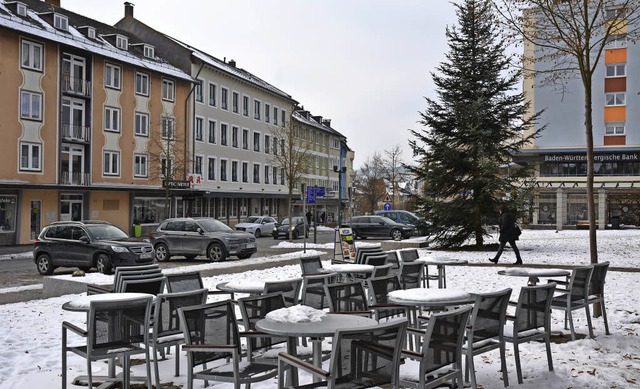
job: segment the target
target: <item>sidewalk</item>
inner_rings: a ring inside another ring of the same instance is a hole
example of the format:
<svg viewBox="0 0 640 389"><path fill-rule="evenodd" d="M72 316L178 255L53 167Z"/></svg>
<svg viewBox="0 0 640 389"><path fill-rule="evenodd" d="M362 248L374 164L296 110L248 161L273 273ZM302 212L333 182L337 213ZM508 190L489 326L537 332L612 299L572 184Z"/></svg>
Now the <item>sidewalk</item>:
<svg viewBox="0 0 640 389"><path fill-rule="evenodd" d="M22 253L30 251L34 250L33 249L33 244L24 244L26 245L4 246L0 246L0 255L8 255Z"/></svg>

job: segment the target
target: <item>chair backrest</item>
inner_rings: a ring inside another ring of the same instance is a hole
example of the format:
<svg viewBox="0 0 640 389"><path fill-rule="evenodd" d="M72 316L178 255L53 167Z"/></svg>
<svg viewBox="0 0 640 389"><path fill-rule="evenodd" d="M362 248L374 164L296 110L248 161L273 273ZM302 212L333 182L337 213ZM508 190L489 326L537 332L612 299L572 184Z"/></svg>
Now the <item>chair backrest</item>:
<svg viewBox="0 0 640 389"><path fill-rule="evenodd" d="M399 366L401 362L401 351L405 342L406 333L408 322L405 318L378 324L370 327L359 328L354 330L336 330L332 342L332 349L329 367L328 387L337 387L335 382L348 375L360 381L360 385L354 387L361 387L382 386L389 383L393 387L398 387L399 373ZM361 350L372 352L363 358L360 353ZM367 386L363 386L362 377L366 377ZM353 356L352 352L357 352Z"/></svg>
<svg viewBox="0 0 640 389"><path fill-rule="evenodd" d="M163 274L160 272L149 272L151 273L139 274L124 274L120 276L118 282L115 286L113 292L119 293L121 292L125 292L124 287L125 283L137 280L146 280L158 278L163 277Z"/></svg>
<svg viewBox="0 0 640 389"><path fill-rule="evenodd" d="M378 266L385 265L387 262L388 256L385 252L380 252L380 253L364 255L364 264L366 264L374 266Z"/></svg>
<svg viewBox="0 0 640 389"><path fill-rule="evenodd" d="M368 291L369 291L368 295L370 304L388 304L388 293L392 291L401 289L401 285L398 276L394 275L388 275L386 276L371 278L367 280Z"/></svg>
<svg viewBox="0 0 640 389"><path fill-rule="evenodd" d="M375 266L370 278L376 278L388 275L392 272L392 265L390 264L384 264L386 265Z"/></svg>
<svg viewBox="0 0 640 389"><path fill-rule="evenodd" d="M555 289L557 283L550 283L534 286L525 286L521 288L515 312L515 318L513 322L514 329L513 330L514 336L523 331L544 328L545 331L550 331L551 303Z"/></svg>
<svg viewBox="0 0 640 389"><path fill-rule="evenodd" d="M238 299L238 305L242 316L243 324L245 331L251 332L256 330L255 326L256 322L266 317L266 314L272 311L286 307L285 300L283 294L279 292L272 293L253 296ZM288 340L284 337L274 337L266 334L264 337L252 337L248 338L249 346L249 355L256 351L264 351L276 344L282 343Z"/></svg>
<svg viewBox="0 0 640 389"><path fill-rule="evenodd" d="M354 281L350 282L343 282L324 285L325 292L329 303L329 308L331 312L344 312L363 313L368 312L368 306L367 299L362 282L360 281Z"/></svg>
<svg viewBox="0 0 640 389"><path fill-rule="evenodd" d="M469 320L469 324L467 336L473 343L488 339L499 337L503 336L503 331L506 320L506 313L509 300L512 292L511 287L503 290L495 292L476 294L472 312Z"/></svg>
<svg viewBox="0 0 640 389"><path fill-rule="evenodd" d="M153 331L154 341L161 337L178 334L182 334L178 313L178 309L185 307L205 304L207 299L208 289L200 289L178 292L158 294L155 301L153 313Z"/></svg>
<svg viewBox="0 0 640 389"><path fill-rule="evenodd" d="M122 287L122 283L124 279L147 278L152 278L156 276L162 276L162 272L158 265L154 264L155 265L149 265L126 267L122 267L116 268L116 271L114 275L114 292L119 292Z"/></svg>
<svg viewBox="0 0 640 389"><path fill-rule="evenodd" d="M587 300L589 292L589 285L591 277L593 270L593 266L584 266L582 267L574 268L572 272L568 286L572 300Z"/></svg>
<svg viewBox="0 0 640 389"><path fill-rule="evenodd" d="M301 297L301 304L309 306L318 309L323 309L328 307L328 302L324 288L324 284L333 284L338 274L334 273L326 273L328 274L308 275L303 277Z"/></svg>
<svg viewBox="0 0 640 389"><path fill-rule="evenodd" d="M322 263L320 257L304 257L300 259L301 270L303 276L311 274L311 275L318 274L322 271L319 270L323 268Z"/></svg>
<svg viewBox="0 0 640 389"><path fill-rule="evenodd" d="M429 318L421 349L423 357L421 360L421 368L427 373L437 370L446 366L453 365L455 370L461 369L462 363L462 349L467 322L472 309L471 305L457 309L440 313L432 313Z"/></svg>
<svg viewBox="0 0 640 389"><path fill-rule="evenodd" d="M146 293L156 295L163 293L165 288L166 279L164 276L151 278L143 279L122 280L122 288L121 292L126 293Z"/></svg>
<svg viewBox="0 0 640 389"><path fill-rule="evenodd" d="M381 246L376 246L372 247L364 247L356 248L356 252L355 263L362 264L364 263L364 255L370 253L379 253L383 252Z"/></svg>
<svg viewBox="0 0 640 389"><path fill-rule="evenodd" d="M228 346L226 351L196 351L191 354L193 366L234 357L232 353L235 350L239 355L241 351L241 345L235 313L235 304L230 300L221 301L200 305L181 308L178 310L180 319L180 323L185 339L185 345L205 345Z"/></svg>
<svg viewBox="0 0 640 389"><path fill-rule="evenodd" d="M605 262L601 263L593 264L593 270L590 281L589 286L589 295L598 295L602 296L604 293L604 286L607 272L609 266L609 262Z"/></svg>
<svg viewBox="0 0 640 389"><path fill-rule="evenodd" d="M189 272L185 273L166 274L166 279L167 289L169 293L183 292L196 290L205 288L203 282L200 272Z"/></svg>
<svg viewBox="0 0 640 389"><path fill-rule="evenodd" d="M148 344L151 320L150 315L152 303L152 296L126 299L121 299L94 301L90 303L87 328L88 333L87 340L87 353L92 356L99 354L105 355L113 352L108 350L118 349L125 350L133 350L137 344Z"/></svg>
<svg viewBox="0 0 640 389"><path fill-rule="evenodd" d="M298 304L300 299L300 292L302 285L302 278L294 278L296 279L291 279L279 281L269 281L265 282L265 286L262 294L268 294L278 292L282 293L286 305L289 306Z"/></svg>
<svg viewBox="0 0 640 389"><path fill-rule="evenodd" d="M422 280L425 263L421 262L413 262L403 262L401 266L400 273L400 281L402 289L417 288L422 286Z"/></svg>
<svg viewBox="0 0 640 389"><path fill-rule="evenodd" d="M400 261L397 250L392 250L390 251L386 251L387 257L387 263L392 265L392 267L395 271L399 271L400 265Z"/></svg>
<svg viewBox="0 0 640 389"><path fill-rule="evenodd" d="M419 254L417 249L403 249L398 251L398 252L400 256L401 262L407 263L408 262L413 262L419 258Z"/></svg>

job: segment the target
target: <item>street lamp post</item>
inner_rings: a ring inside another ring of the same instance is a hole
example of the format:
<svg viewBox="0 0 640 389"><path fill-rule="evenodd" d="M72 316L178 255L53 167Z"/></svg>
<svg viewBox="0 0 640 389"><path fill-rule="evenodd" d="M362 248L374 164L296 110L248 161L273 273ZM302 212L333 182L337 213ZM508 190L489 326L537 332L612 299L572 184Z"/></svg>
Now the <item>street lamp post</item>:
<svg viewBox="0 0 640 389"><path fill-rule="evenodd" d="M342 177L343 175L346 171L346 167L339 167L334 165L333 167L333 171L338 173L339 177L338 196L339 203L338 206L338 227L339 229L342 224Z"/></svg>

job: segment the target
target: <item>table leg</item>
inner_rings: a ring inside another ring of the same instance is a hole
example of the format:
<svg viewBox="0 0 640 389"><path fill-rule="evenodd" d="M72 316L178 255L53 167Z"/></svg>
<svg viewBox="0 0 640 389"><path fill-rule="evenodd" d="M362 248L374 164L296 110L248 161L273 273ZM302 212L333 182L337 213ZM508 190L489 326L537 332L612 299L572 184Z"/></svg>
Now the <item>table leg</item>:
<svg viewBox="0 0 640 389"><path fill-rule="evenodd" d="M322 344L323 338L311 338L310 340L312 344L313 362L314 365L318 367L322 367ZM318 382L321 380L320 379L314 376L313 383Z"/></svg>
<svg viewBox="0 0 640 389"><path fill-rule="evenodd" d="M299 379L298 375L297 368L290 366L288 370L288 373L285 380L285 385L290 386L298 386L298 379ZM287 337L287 353L294 356L297 356L297 337Z"/></svg>

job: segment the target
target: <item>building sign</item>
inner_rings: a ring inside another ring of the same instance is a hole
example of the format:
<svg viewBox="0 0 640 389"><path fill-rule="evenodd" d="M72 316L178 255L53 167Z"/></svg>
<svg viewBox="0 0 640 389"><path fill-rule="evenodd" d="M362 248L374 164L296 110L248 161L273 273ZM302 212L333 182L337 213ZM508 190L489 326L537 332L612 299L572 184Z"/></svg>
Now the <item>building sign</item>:
<svg viewBox="0 0 640 389"><path fill-rule="evenodd" d="M620 162L625 161L636 162L640 161L640 152L629 152L625 153L600 153L594 155L594 162ZM586 162L587 158L586 154L545 154L543 161L548 162L570 163L573 162Z"/></svg>
<svg viewBox="0 0 640 389"><path fill-rule="evenodd" d="M162 180L162 185L164 188L175 189L190 189L191 185L190 181L167 180L166 180Z"/></svg>
<svg viewBox="0 0 640 389"><path fill-rule="evenodd" d="M187 181L196 186L200 186L202 182L202 178L200 174L189 174L187 178Z"/></svg>

